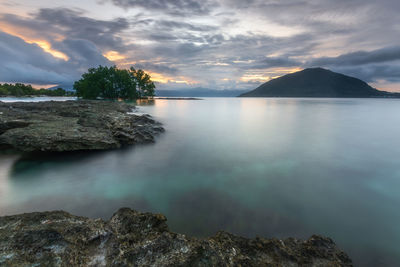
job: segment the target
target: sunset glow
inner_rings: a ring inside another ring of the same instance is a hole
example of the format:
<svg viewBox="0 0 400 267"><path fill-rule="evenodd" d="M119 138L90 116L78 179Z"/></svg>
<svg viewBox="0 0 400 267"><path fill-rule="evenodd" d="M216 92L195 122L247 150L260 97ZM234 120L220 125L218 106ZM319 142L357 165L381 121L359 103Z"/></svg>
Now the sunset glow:
<svg viewBox="0 0 400 267"><path fill-rule="evenodd" d="M310 0L302 1L254 1L245 6L242 2L215 0L195 3L187 0L160 2L150 0L146 2L136 1L99 1L95 0L66 2L45 0L35 1L22 0L17 3L0 1L0 31L3 35L0 41L8 50L0 51L4 54L20 54L10 62L3 60L0 70L0 79L48 84L57 81L63 84L72 84L86 69L102 65L116 65L122 68L133 66L151 72L154 80L168 88L197 86L212 89L251 89L262 83L288 73L311 67L321 67L362 79L378 88L383 88L393 91L399 91L400 47L392 44L399 43L399 25L395 9L368 0L361 9L354 3L316 3ZM45 55L50 55L58 60L38 66L36 57L43 58L40 53L29 47L20 48L25 44L39 45ZM21 66L35 66L34 73L7 73L11 70L5 67L15 64L17 58ZM379 20L379 25L371 25ZM19 37L19 41L10 37Z"/></svg>
<svg viewBox="0 0 400 267"><path fill-rule="evenodd" d="M120 52L114 51L110 51L106 53L105 52L104 57L106 57L108 60L113 61L119 61L125 59L125 56L124 56L120 54L118 53Z"/></svg>
<svg viewBox="0 0 400 267"><path fill-rule="evenodd" d="M62 59L66 61L69 59L68 56L61 52L56 50L52 49L50 43L46 42L48 41L38 40L26 40L27 43L34 44L38 45L40 47L46 52L57 58L58 58Z"/></svg>
<svg viewBox="0 0 400 267"><path fill-rule="evenodd" d="M197 84L198 82L191 80L185 77L178 77L166 76L162 74L154 72L148 71L149 75L150 75L152 80L158 83L166 84L171 83L181 84L192 85Z"/></svg>

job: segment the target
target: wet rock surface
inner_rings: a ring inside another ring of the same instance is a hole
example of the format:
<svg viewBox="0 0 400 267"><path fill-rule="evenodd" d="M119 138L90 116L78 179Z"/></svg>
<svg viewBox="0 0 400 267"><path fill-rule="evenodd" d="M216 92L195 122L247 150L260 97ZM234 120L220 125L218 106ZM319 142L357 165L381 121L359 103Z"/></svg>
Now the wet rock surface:
<svg viewBox="0 0 400 267"><path fill-rule="evenodd" d="M339 249L331 239L319 236L313 236L305 241L289 238L284 240L259 238L251 239L240 237L221 231L211 238L200 239L170 232L166 223L166 219L162 214L142 213L126 208L122 208L115 213L109 221L79 217L60 211L24 214L12 216L0 217L0 266L7 266L352 266L352 262L346 254Z"/></svg>
<svg viewBox="0 0 400 267"><path fill-rule="evenodd" d="M161 125L146 114L135 114L133 105L121 102L101 101L67 101L63 102L49 101L47 102L32 102L0 103L0 147L11 148L24 152L35 152L42 151L55 152L85 150L99 150L112 149L127 145L150 142L154 142L154 136L164 130Z"/></svg>

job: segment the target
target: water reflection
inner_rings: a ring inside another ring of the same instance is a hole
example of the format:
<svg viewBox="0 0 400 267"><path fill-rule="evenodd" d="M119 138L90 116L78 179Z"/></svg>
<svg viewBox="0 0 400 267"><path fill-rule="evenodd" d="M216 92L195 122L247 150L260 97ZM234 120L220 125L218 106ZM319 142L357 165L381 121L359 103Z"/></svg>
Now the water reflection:
<svg viewBox="0 0 400 267"><path fill-rule="evenodd" d="M39 210L62 209L81 215L108 218L121 206L127 206L138 210L164 213L168 217L170 227L175 231L202 236L214 234L217 230L226 230L246 236L285 236L306 237L314 233L330 236L356 260L356 264L375 266L383 263L387 266L399 261L400 221L400 196L397 190L400 186L400 116L400 101L377 99L232 99L206 99L202 101L156 100L143 102L140 111L149 113L164 124L166 132L158 137L155 144L131 147L121 150L91 153L72 153L53 155L35 155L15 160L7 156L0 160L0 215Z"/></svg>
<svg viewBox="0 0 400 267"><path fill-rule="evenodd" d="M100 151L95 152L85 151L79 152L72 152L50 153L33 153L22 155L15 161L10 169L9 177L15 179L21 177L26 177L32 179L40 178L33 175L29 175L33 172L37 172L39 173L44 169L48 168L48 166L52 166L52 168L57 168L57 165L62 166L70 165L71 166L76 163L81 162L88 158L97 156L106 152Z"/></svg>
<svg viewBox="0 0 400 267"><path fill-rule="evenodd" d="M8 181L12 167L18 159L19 155L12 154L8 153L4 153L4 150L3 153L0 153L0 197L2 196L6 196L9 192L9 185ZM3 210L2 203L0 200L0 211Z"/></svg>
<svg viewBox="0 0 400 267"><path fill-rule="evenodd" d="M249 207L224 191L219 191L212 188L202 188L176 195L171 201L170 218L174 230L201 236L206 236L212 233L220 230L224 230L241 235L248 236L253 236L276 237L294 234L299 237L306 237L309 233L301 222L285 216L265 206L264 203L258 203L257 207L253 206Z"/></svg>
<svg viewBox="0 0 400 267"><path fill-rule="evenodd" d="M155 101L157 100L151 99L139 99L135 101L136 104L142 106L150 106L155 105Z"/></svg>

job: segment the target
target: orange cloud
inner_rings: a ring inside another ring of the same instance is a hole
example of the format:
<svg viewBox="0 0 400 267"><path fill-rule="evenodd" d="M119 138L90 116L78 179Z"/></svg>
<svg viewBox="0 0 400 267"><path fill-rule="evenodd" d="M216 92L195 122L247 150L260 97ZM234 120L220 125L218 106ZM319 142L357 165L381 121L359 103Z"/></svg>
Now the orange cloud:
<svg viewBox="0 0 400 267"><path fill-rule="evenodd" d="M22 39L27 43L31 44L35 44L42 48L44 51L48 53L57 58L63 59L63 60L67 61L69 60L68 56L63 53L52 48L50 43L48 41L39 39L32 37L28 37L33 35L33 33L23 28L19 28L2 23L0 23L1 31L2 31L8 34L18 37ZM58 41L59 40L64 38L61 36L57 36Z"/></svg>
<svg viewBox="0 0 400 267"><path fill-rule="evenodd" d="M61 52L53 49L51 48L51 44L46 41L42 40L25 40L25 42L32 44L36 44L40 47L46 52L57 58L63 59L63 60L67 61L69 60L68 56Z"/></svg>
<svg viewBox="0 0 400 267"><path fill-rule="evenodd" d="M197 84L198 82L191 79L183 76L173 77L168 76L158 73L149 71L145 71L151 76L152 81L160 83L172 83L185 84L190 85Z"/></svg>
<svg viewBox="0 0 400 267"><path fill-rule="evenodd" d="M108 59L108 60L113 61L117 61L122 60L126 58L125 56L120 54L119 52L115 51L109 51L106 53L102 55Z"/></svg>
<svg viewBox="0 0 400 267"><path fill-rule="evenodd" d="M287 74L296 72L302 70L302 69L297 67L295 68L278 68L263 70L254 70L246 72L240 79L241 81L246 82L250 82L248 81L255 82L266 82L270 80L274 79Z"/></svg>

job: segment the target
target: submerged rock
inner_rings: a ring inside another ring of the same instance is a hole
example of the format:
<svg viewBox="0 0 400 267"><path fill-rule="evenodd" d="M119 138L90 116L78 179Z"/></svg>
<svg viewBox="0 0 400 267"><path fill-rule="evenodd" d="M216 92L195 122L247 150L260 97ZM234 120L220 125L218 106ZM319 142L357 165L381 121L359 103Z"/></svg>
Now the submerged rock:
<svg viewBox="0 0 400 267"><path fill-rule="evenodd" d="M155 121L148 115L141 115L133 113L134 106L126 103L103 101L70 101L60 102L51 101L47 102L34 102L0 103L0 147L9 147L24 152L48 151L53 152L84 150L100 150L118 148L125 145L149 142L154 142L154 135L163 131L161 124Z"/></svg>
<svg viewBox="0 0 400 267"><path fill-rule="evenodd" d="M335 244L331 239L315 235L305 241L289 238L284 240L259 238L251 239L240 237L221 231L211 238L200 239L170 232L166 223L166 218L160 214L142 213L126 208L122 208L114 214L109 221L80 217L61 211L34 213L11 216L0 217L0 266L11 266L352 266L352 262L346 254L337 248Z"/></svg>

